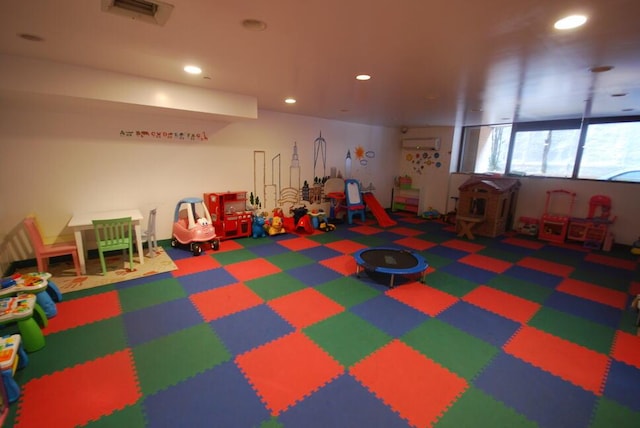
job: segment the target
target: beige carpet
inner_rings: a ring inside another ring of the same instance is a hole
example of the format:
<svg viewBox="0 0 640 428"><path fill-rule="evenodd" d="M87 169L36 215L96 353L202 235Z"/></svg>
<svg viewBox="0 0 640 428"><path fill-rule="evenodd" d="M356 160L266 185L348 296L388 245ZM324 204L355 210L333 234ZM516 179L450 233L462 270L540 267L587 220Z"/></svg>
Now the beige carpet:
<svg viewBox="0 0 640 428"><path fill-rule="evenodd" d="M82 276L76 276L72 261L49 265L48 271L52 274L51 280L55 283L62 293L67 293L101 286L175 270L178 268L162 248L158 248L156 256L152 258L146 255L144 260L144 264L140 265L138 255L134 253L134 262L133 271L129 269L128 257L118 252L106 258L107 274L103 275L98 257L89 259L86 264L87 274ZM33 267L18 270L23 273L33 272Z"/></svg>

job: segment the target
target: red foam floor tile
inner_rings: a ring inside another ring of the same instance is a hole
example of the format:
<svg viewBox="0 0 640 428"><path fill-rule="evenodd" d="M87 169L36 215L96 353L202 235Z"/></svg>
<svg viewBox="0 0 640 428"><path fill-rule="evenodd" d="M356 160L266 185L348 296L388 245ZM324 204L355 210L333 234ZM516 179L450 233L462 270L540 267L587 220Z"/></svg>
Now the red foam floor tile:
<svg viewBox="0 0 640 428"><path fill-rule="evenodd" d="M57 303L58 314L49 320L47 326L43 330L43 334L47 335L121 315L122 310L117 290L100 294Z"/></svg>
<svg viewBox="0 0 640 428"><path fill-rule="evenodd" d="M258 258L255 259L244 261L227 265L225 265L225 270L233 276L239 281L244 282L254 279L281 272L281 269L275 265L264 259Z"/></svg>
<svg viewBox="0 0 640 428"><path fill-rule="evenodd" d="M501 242L508 244L530 249L536 249L534 250L540 249L545 246L545 243L524 239L512 237L502 240Z"/></svg>
<svg viewBox="0 0 640 428"><path fill-rule="evenodd" d="M518 331L504 347L504 351L537 367L596 394L601 396L610 363L609 357L566 340L537 329L525 325Z"/></svg>
<svg viewBox="0 0 640 428"><path fill-rule="evenodd" d="M618 330L615 337L612 351L610 354L613 359L626 363L640 369L640 336L635 335Z"/></svg>
<svg viewBox="0 0 640 428"><path fill-rule="evenodd" d="M322 245L317 242L307 238L308 237L297 237L295 238L278 241L278 244L283 246L287 248L292 251L298 251L319 246Z"/></svg>
<svg viewBox="0 0 640 428"><path fill-rule="evenodd" d="M524 323L528 322L541 307L540 304L522 298L497 289L482 285L476 288L464 296L462 300L504 317L517 322Z"/></svg>
<svg viewBox="0 0 640 428"><path fill-rule="evenodd" d="M421 312L434 317L442 312L457 302L458 298L442 291L419 282L413 282L388 290L385 294Z"/></svg>
<svg viewBox="0 0 640 428"><path fill-rule="evenodd" d="M218 251L211 252L210 254L216 254L214 253L233 251L241 249L245 248L244 247L244 246L240 244L240 243L233 239L228 239L221 242L220 246Z"/></svg>
<svg viewBox="0 0 640 428"><path fill-rule="evenodd" d="M531 257L526 257L515 263L519 266L563 277L567 277L573 272L575 268L571 266L563 264L552 262L537 258Z"/></svg>
<svg viewBox="0 0 640 428"><path fill-rule="evenodd" d="M367 246L357 242L349 240L341 240L324 244L324 246L345 254L352 254L361 249L367 248Z"/></svg>
<svg viewBox="0 0 640 428"><path fill-rule="evenodd" d="M14 428L46 427L63 427L82 426L137 402L141 397L131 350L127 349L119 352L32 380L24 384L22 398L19 404L17 422Z"/></svg>
<svg viewBox="0 0 640 428"><path fill-rule="evenodd" d="M356 272L356 263L354 258L350 255L343 255L323 260L318 263L333 270L343 275L348 276L354 275Z"/></svg>
<svg viewBox="0 0 640 428"><path fill-rule="evenodd" d="M490 271L497 273L502 273L511 267L513 264L509 262L478 254L471 254L458 260L459 262L482 269Z"/></svg>
<svg viewBox="0 0 640 428"><path fill-rule="evenodd" d="M412 228L400 227L394 227L388 230L388 231L392 233L409 237L420 235L424 233L423 231L417 230Z"/></svg>
<svg viewBox="0 0 640 428"><path fill-rule="evenodd" d="M637 261L631 260L626 260L600 254L593 253L589 253L585 258L586 261L592 262L612 267L624 269L634 271L638 265Z"/></svg>
<svg viewBox="0 0 640 428"><path fill-rule="evenodd" d="M359 226L356 226L352 227L348 230L359 233L365 235L372 235L378 233L382 231L380 228L363 225Z"/></svg>
<svg viewBox="0 0 640 428"><path fill-rule="evenodd" d="M485 248L485 246L478 244L458 239L454 239L442 243L441 245L454 249L459 250L465 251L471 253L479 251Z"/></svg>
<svg viewBox="0 0 640 428"><path fill-rule="evenodd" d="M437 244L426 241L425 240L412 237L407 237L394 241L394 243L402 246L414 249L414 250L423 251L433 247L437 245Z"/></svg>
<svg viewBox="0 0 640 428"><path fill-rule="evenodd" d="M206 254L202 254L199 256L194 256L174 261L178 269L171 272L173 277L180 277L191 274L201 272L220 267L221 266L219 262Z"/></svg>
<svg viewBox="0 0 640 428"><path fill-rule="evenodd" d="M629 294L633 295L634 296L640 294L640 282L634 281L633 281L630 286L629 289Z"/></svg>
<svg viewBox="0 0 640 428"><path fill-rule="evenodd" d="M316 290L311 288L307 288L269 301L268 304L274 311L296 328L300 329L330 317L339 313L343 312L345 308Z"/></svg>
<svg viewBox="0 0 640 428"><path fill-rule="evenodd" d="M242 283L237 283L190 295L189 298L206 322L221 318L228 315L259 305L263 303L263 299Z"/></svg>
<svg viewBox="0 0 640 428"><path fill-rule="evenodd" d="M236 357L235 362L270 411L272 415L276 416L308 395L316 391L329 382L342 374L345 370L341 365L302 333L295 332L259 347Z"/></svg>
<svg viewBox="0 0 640 428"><path fill-rule="evenodd" d="M594 301L600 303L620 309L625 309L627 302L628 294L623 292L581 281L569 278L562 281L556 288L556 290L579 297Z"/></svg>
<svg viewBox="0 0 640 428"><path fill-rule="evenodd" d="M431 426L469 386L465 380L429 359L407 345L396 339L359 362L350 369L350 373L362 384L412 425L418 427Z"/></svg>

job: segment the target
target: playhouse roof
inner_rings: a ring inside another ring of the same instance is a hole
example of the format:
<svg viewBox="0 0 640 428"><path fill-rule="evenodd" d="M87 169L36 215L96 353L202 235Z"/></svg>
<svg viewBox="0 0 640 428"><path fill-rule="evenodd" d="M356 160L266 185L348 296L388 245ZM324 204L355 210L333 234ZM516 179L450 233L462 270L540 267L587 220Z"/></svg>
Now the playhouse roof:
<svg viewBox="0 0 640 428"><path fill-rule="evenodd" d="M473 187L482 187L492 192L499 193L503 193L513 189L518 189L521 183L518 179L499 177L488 177L472 176L459 187L460 191L466 190Z"/></svg>

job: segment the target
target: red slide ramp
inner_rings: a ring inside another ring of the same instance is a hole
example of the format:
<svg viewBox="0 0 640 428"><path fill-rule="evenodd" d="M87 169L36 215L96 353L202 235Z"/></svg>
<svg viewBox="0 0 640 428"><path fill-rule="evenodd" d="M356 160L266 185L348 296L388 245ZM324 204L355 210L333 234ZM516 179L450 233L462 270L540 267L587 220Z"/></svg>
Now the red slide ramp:
<svg viewBox="0 0 640 428"><path fill-rule="evenodd" d="M385 210L371 192L364 192L363 195L363 199L366 205L371 211L381 227L388 227L393 226L397 224L397 222L391 219Z"/></svg>

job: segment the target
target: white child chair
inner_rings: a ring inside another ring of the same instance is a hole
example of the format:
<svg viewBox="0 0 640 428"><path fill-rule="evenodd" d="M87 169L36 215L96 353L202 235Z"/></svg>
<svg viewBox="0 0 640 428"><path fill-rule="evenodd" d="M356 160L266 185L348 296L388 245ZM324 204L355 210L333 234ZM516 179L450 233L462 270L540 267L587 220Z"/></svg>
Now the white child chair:
<svg viewBox="0 0 640 428"><path fill-rule="evenodd" d="M147 229L142 232L142 241L147 240L148 254L149 257L155 257L157 248L158 248L156 234L156 218L157 208L153 208L155 209L150 210L149 215Z"/></svg>

